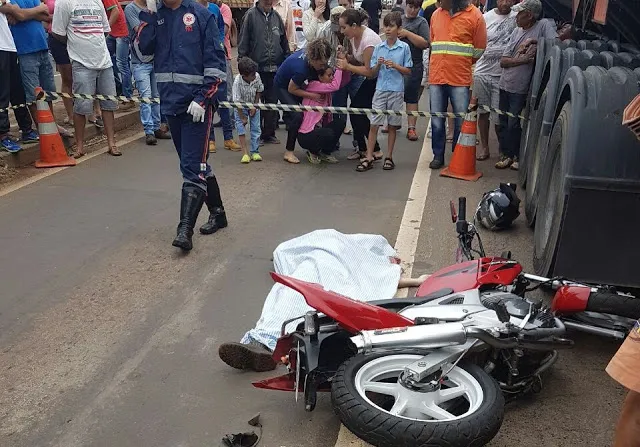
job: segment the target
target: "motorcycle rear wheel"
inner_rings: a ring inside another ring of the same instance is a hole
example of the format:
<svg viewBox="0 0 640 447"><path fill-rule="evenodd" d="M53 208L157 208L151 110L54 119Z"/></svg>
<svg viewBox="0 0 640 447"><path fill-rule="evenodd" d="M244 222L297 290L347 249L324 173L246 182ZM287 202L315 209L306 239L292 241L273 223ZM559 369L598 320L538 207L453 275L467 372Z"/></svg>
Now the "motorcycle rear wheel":
<svg viewBox="0 0 640 447"><path fill-rule="evenodd" d="M356 355L342 364L332 382L332 404L342 423L360 438L378 447L395 447L399 445L423 446L482 446L488 443L497 433L502 423L505 401L498 384L478 366L461 361L448 375L441 390L430 392L420 392L409 390L398 383L397 379L405 366L414 362L423 356L416 354L388 352L366 355Z"/></svg>

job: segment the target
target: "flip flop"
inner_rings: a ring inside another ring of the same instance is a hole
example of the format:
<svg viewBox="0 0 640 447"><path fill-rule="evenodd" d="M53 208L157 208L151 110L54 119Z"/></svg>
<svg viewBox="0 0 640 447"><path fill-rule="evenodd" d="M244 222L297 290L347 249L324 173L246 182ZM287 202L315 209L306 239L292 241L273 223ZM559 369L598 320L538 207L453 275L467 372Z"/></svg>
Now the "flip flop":
<svg viewBox="0 0 640 447"><path fill-rule="evenodd" d="M115 156L119 156L123 155L121 151L116 147L114 146L115 147L110 147L108 151L106 152L110 155Z"/></svg>
<svg viewBox="0 0 640 447"><path fill-rule="evenodd" d="M364 153L359 151L354 151L354 152L348 155L347 158L349 160L359 160L364 157L363 156Z"/></svg>
<svg viewBox="0 0 640 447"><path fill-rule="evenodd" d="M477 162L478 161L482 161L486 160L490 158L490 154L486 153L487 154L481 154L476 157Z"/></svg>
<svg viewBox="0 0 640 447"><path fill-rule="evenodd" d="M84 152L75 152L71 155L74 159L78 159L83 157L87 154Z"/></svg>

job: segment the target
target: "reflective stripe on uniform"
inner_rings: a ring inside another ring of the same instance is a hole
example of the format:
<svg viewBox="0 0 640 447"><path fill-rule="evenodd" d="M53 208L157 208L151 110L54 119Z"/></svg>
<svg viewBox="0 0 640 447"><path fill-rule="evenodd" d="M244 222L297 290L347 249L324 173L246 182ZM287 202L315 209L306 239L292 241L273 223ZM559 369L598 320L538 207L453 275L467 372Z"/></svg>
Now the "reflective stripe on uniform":
<svg viewBox="0 0 640 447"><path fill-rule="evenodd" d="M166 83L171 82L189 84L203 84L204 80L204 76L187 74L177 73L156 73L156 82L161 83L161 82Z"/></svg>
<svg viewBox="0 0 640 447"><path fill-rule="evenodd" d="M222 81L227 81L226 76L226 72L224 72L217 68L205 68L204 71L204 76L208 76L215 77L221 80Z"/></svg>
<svg viewBox="0 0 640 447"><path fill-rule="evenodd" d="M432 42L431 47L431 55L442 54L446 54L463 56L468 57L474 57L474 49L472 44L465 44L457 42L445 41L439 42Z"/></svg>
<svg viewBox="0 0 640 447"><path fill-rule="evenodd" d="M474 48L473 51L473 57L474 59L478 59L481 57L485 50L483 49Z"/></svg>

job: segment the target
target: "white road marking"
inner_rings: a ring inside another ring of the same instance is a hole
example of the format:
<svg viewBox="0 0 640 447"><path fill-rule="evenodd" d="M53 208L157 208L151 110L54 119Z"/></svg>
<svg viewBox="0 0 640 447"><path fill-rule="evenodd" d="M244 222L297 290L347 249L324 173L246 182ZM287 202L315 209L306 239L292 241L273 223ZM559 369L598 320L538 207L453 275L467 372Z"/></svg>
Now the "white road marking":
<svg viewBox="0 0 640 447"><path fill-rule="evenodd" d="M4 196L43 179L62 171L73 167L74 166L68 167L48 168L42 172L26 179L9 185L6 187L0 190L0 197ZM97 150L77 160L77 165L107 152L108 146ZM133 142L143 137L145 133L141 132L123 140L117 141L118 145L120 148Z"/></svg>
<svg viewBox="0 0 640 447"><path fill-rule="evenodd" d="M432 171L429 166L431 155L431 140L425 136L419 158L402 218L396 240L395 248L400 259L404 277L411 278L420 231ZM409 289L406 288L397 290L396 297L407 297Z"/></svg>
<svg viewBox="0 0 640 447"><path fill-rule="evenodd" d="M431 151L431 139L426 138L426 133L413 179L396 240L395 248L400 259L404 277L410 278L412 273L424 210L432 171L429 166ZM335 447L372 447L367 443L360 439L348 430L345 426L341 424ZM409 288L398 290L395 297L399 298L408 296Z"/></svg>

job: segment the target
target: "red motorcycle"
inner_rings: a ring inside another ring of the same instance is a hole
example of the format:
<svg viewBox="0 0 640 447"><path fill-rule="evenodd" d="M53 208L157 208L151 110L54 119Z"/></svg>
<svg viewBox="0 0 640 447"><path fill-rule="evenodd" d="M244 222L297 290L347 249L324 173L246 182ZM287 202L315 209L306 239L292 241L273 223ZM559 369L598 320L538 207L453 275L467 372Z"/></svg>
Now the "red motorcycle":
<svg viewBox="0 0 640 447"><path fill-rule="evenodd" d="M330 391L334 408L343 424L359 437L376 446L420 445L439 446L481 446L489 442L499 430L503 418L505 399L540 390L542 373L554 364L558 357L557 349L572 347L572 342L564 338L565 324L556 312L608 311L626 306L630 298L609 289L562 283L560 278L552 279L533 277L522 273L522 266L508 257L486 257L474 224L465 219L465 199L460 198L458 216L452 204L452 213L459 239L459 254L468 260L437 271L422 284L414 298L358 302L325 290L319 285L273 274L274 280L301 293L310 307L317 310L300 317L303 321L293 333L285 334L286 320L273 357L289 369L286 375L254 383L259 388L289 391L303 395L306 411L315 409L317 391ZM552 308L524 298L532 281L557 287ZM476 238L480 248L472 248ZM474 252L482 257L473 260ZM633 303L640 316L640 307Z"/></svg>

